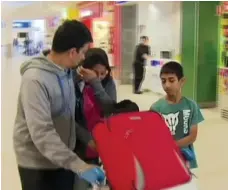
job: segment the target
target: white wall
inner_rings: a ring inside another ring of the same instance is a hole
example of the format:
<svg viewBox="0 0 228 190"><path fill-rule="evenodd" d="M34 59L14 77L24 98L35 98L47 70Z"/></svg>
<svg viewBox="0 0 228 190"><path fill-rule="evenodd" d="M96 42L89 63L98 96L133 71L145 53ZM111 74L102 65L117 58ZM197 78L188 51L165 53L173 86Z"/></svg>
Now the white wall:
<svg viewBox="0 0 228 190"><path fill-rule="evenodd" d="M8 19L9 20L4 20L5 24L6 24L4 28L1 29L1 45L13 44L12 43L12 20Z"/></svg>
<svg viewBox="0 0 228 190"><path fill-rule="evenodd" d="M60 2L55 1L51 2L52 1L37 1L26 3L25 2L23 7L23 2L21 6L16 5L20 2L6 2L6 1L1 3L1 8L2 12L1 13L2 19L8 20L6 19L10 18L13 20L20 20L24 19L27 20L44 19L45 17L52 16L61 15L64 8L75 6L77 2L68 2L58 1ZM11 5L15 4L14 5L14 6Z"/></svg>
<svg viewBox="0 0 228 190"><path fill-rule="evenodd" d="M181 40L180 31L181 7L180 2L161 2L157 1L151 2L145 2L141 1L143 2L138 2L138 25L146 25L146 29L140 34L138 34L138 38L142 35L147 35L150 39L150 43L152 52L155 53L155 56L158 57L160 56L160 51L165 50L170 50L174 51L176 55L180 53L180 38Z"/></svg>
<svg viewBox="0 0 228 190"><path fill-rule="evenodd" d="M32 23L32 34L31 39L36 43L40 42L40 41L44 42L44 37L46 30L46 23L44 19L39 19L41 20L34 20Z"/></svg>

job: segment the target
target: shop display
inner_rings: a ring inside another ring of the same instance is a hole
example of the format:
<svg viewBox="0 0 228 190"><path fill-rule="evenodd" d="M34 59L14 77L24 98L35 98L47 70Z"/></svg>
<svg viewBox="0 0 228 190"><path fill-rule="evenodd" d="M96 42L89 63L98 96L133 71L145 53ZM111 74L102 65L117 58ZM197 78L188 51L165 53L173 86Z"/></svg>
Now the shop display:
<svg viewBox="0 0 228 190"><path fill-rule="evenodd" d="M219 101L221 113L222 118L224 118L228 120L228 68L220 68L219 73Z"/></svg>
<svg viewBox="0 0 228 190"><path fill-rule="evenodd" d="M93 25L93 32L94 46L100 48L104 49L107 53L110 52L110 29L109 22L101 20L94 20Z"/></svg>
<svg viewBox="0 0 228 190"><path fill-rule="evenodd" d="M228 7L227 2L222 2L218 8L218 14L220 17L220 40L219 44L220 48L219 59L219 63L218 84L219 87L218 92L218 99L221 117L227 119L228 121Z"/></svg>
<svg viewBox="0 0 228 190"><path fill-rule="evenodd" d="M161 94L159 95L164 95L166 94L164 90L163 89L161 82L160 75L161 67L166 63L170 61L175 61L179 62L178 60L166 59L160 59L152 58L154 59L149 59L146 64L145 69L146 70L144 80L141 88L144 90L148 90L154 93Z"/></svg>
<svg viewBox="0 0 228 190"><path fill-rule="evenodd" d="M221 68L219 72L219 80L220 78L219 83L219 93L222 95L228 96L228 69L224 68Z"/></svg>
<svg viewBox="0 0 228 190"><path fill-rule="evenodd" d="M91 47L96 47L101 48L106 51L108 55L109 63L112 69L112 74L115 79L120 76L120 72L117 67L120 63L120 43L117 38L120 34L120 8L114 1L100 2L94 2L96 1L89 2L85 2L78 3L77 6L79 13L79 17L80 21L84 23L88 28L91 32L93 36L93 44L91 44Z"/></svg>
<svg viewBox="0 0 228 190"><path fill-rule="evenodd" d="M223 3L219 6L221 10L219 13L220 19L220 52L219 63L220 67L228 67L228 9L226 7L228 6L224 3Z"/></svg>

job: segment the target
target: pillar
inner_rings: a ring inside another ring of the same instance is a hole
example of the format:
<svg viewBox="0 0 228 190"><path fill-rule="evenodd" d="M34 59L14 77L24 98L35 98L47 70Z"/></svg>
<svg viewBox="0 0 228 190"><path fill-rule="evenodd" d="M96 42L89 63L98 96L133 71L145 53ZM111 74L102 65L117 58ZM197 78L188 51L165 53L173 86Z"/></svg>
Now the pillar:
<svg viewBox="0 0 228 190"><path fill-rule="evenodd" d="M67 19L72 20L79 20L80 16L79 11L77 8L71 7L67 9Z"/></svg>
<svg viewBox="0 0 228 190"><path fill-rule="evenodd" d="M218 57L219 53L218 49L218 22L219 18L216 14L216 8L219 3L214 1L209 2L197 1L187 1L182 3L182 50L181 54L182 58L182 62L185 74L187 80L184 88L183 89L183 95L194 100L202 107L215 107L217 100L217 81Z"/></svg>
<svg viewBox="0 0 228 190"><path fill-rule="evenodd" d="M2 26L1 37L2 41L1 40L2 51L2 55L6 58L12 58L13 54L13 40L12 27L13 21L11 17L6 17L8 18L3 18L2 23L3 25Z"/></svg>

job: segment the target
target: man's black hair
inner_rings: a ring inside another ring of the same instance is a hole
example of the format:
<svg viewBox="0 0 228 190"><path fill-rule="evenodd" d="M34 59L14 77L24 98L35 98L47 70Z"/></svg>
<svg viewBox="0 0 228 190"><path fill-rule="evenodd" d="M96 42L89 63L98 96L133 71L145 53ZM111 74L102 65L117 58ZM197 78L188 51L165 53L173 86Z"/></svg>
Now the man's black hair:
<svg viewBox="0 0 228 190"><path fill-rule="evenodd" d="M43 50L42 52L44 56L46 56L52 51L49 49L45 49L47 50Z"/></svg>
<svg viewBox="0 0 228 190"><path fill-rule="evenodd" d="M85 59L82 63L82 65L84 68L91 69L97 64L101 64L101 65L105 66L108 72L107 76L101 81L104 87L110 78L111 72L111 67L110 67L108 58L107 54L103 49L99 48L90 48L85 55Z"/></svg>
<svg viewBox="0 0 228 190"><path fill-rule="evenodd" d="M130 112L139 112L139 108L137 104L136 103L131 101L132 100L122 100L124 101L120 101L120 102L115 104L114 107L113 114L127 113Z"/></svg>
<svg viewBox="0 0 228 190"><path fill-rule="evenodd" d="M65 20L58 28L54 35L53 41L52 44L52 50L58 53L62 53L67 51L71 49L72 48L76 48L78 52L79 50L79 49L83 47L86 43L89 43L93 41L91 33L87 27L82 23L76 20Z"/></svg>
<svg viewBox="0 0 228 190"><path fill-rule="evenodd" d="M182 65L177 62L173 61L171 61L163 65L162 70L161 68L160 77L163 74L175 74L177 76L178 80L182 79L184 77L184 73Z"/></svg>
<svg viewBox="0 0 228 190"><path fill-rule="evenodd" d="M141 35L140 40L148 40L149 39L148 36L142 36Z"/></svg>

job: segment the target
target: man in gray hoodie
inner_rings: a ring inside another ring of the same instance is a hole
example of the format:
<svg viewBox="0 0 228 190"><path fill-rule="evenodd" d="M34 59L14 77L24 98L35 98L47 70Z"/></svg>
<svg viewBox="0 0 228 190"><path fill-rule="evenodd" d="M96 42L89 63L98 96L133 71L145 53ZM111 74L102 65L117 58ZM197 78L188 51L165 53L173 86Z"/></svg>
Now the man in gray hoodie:
<svg viewBox="0 0 228 190"><path fill-rule="evenodd" d="M82 172L95 167L87 164L83 161L72 151L75 147L76 137L86 144L93 145L92 138L88 132L81 127L78 127L75 121L75 93L71 70L70 68L75 67L78 63L84 59L84 55L87 51L92 40L91 32L80 22L74 20L72 21L66 21L59 27L55 33L51 50L47 57L43 56L34 58L22 64L21 69L22 80L19 95L17 112L13 137L16 156L23 190L73 190L74 178L75 173Z"/></svg>

